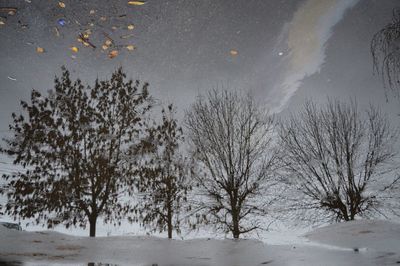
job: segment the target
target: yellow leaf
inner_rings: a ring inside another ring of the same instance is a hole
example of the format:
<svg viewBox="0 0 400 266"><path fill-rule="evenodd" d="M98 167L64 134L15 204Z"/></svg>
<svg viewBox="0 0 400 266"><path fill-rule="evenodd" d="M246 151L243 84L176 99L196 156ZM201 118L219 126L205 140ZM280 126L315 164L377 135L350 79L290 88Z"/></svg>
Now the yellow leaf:
<svg viewBox="0 0 400 266"><path fill-rule="evenodd" d="M128 4L131 5L140 6L145 4L147 2L141 1L129 1Z"/></svg>
<svg viewBox="0 0 400 266"><path fill-rule="evenodd" d="M238 55L238 51L236 50L230 50L230 54L233 56L234 56Z"/></svg>
<svg viewBox="0 0 400 266"><path fill-rule="evenodd" d="M131 24L127 26L128 30L133 30L134 29L134 25L132 24Z"/></svg>
<svg viewBox="0 0 400 266"><path fill-rule="evenodd" d="M104 44L103 46L102 44L102 49L105 50L106 50L110 47Z"/></svg>
<svg viewBox="0 0 400 266"><path fill-rule="evenodd" d="M80 50L76 47L74 46L73 46L72 45L71 50L76 53Z"/></svg>
<svg viewBox="0 0 400 266"><path fill-rule="evenodd" d="M87 47L91 46L90 45L88 42L84 41L83 40L83 45Z"/></svg>
<svg viewBox="0 0 400 266"><path fill-rule="evenodd" d="M44 52L44 48L40 47L37 47L36 50L37 53L43 53Z"/></svg>
<svg viewBox="0 0 400 266"><path fill-rule="evenodd" d="M66 6L66 4L65 3L60 1L59 3L58 1L58 3L61 8L65 8Z"/></svg>
<svg viewBox="0 0 400 266"><path fill-rule="evenodd" d="M137 48L133 45L127 45L126 48L127 50L132 51Z"/></svg>
<svg viewBox="0 0 400 266"><path fill-rule="evenodd" d="M114 50L110 51L110 53L108 55L109 58L111 59L117 56L118 56L118 50Z"/></svg>
<svg viewBox="0 0 400 266"><path fill-rule="evenodd" d="M108 38L105 42L105 45L110 46L112 43L113 42L109 39Z"/></svg>

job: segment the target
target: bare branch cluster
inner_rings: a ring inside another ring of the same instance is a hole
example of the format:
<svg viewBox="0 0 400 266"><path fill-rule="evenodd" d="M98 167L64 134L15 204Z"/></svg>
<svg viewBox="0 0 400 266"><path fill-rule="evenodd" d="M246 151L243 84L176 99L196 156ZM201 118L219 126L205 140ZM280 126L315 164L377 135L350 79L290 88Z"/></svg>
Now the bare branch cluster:
<svg viewBox="0 0 400 266"><path fill-rule="evenodd" d="M192 155L200 169L195 177L202 193L207 198L202 203L202 208L207 214L204 218L219 229L225 232L231 232L235 238L261 227L258 218L266 213L268 195L267 193L276 163L277 156L272 146L272 131L274 126L273 119L257 105L251 95L225 91L221 92L214 90L208 93L206 97L199 97L186 116L185 124L187 131L187 136L192 149Z"/></svg>
<svg viewBox="0 0 400 266"><path fill-rule="evenodd" d="M281 126L280 133L281 144L284 151L283 159L289 184L304 195L303 199L295 204L296 208L324 210L327 216L338 221L354 220L358 216L367 216L374 212L380 212L382 205L385 192L393 189L399 180L394 172L397 168L395 161L397 153L394 145L397 140L398 132L391 127L386 117L378 110L371 106L365 113L359 111L355 102L350 104L342 103L336 100L328 102L327 106L318 106L309 100L305 105L303 111L296 115L292 115L290 119Z"/></svg>
<svg viewBox="0 0 400 266"><path fill-rule="evenodd" d="M393 9L393 15L392 22L388 24L376 33L373 37L371 43L371 55L372 53L374 71L381 77L385 88L389 90L399 99L400 93L400 8Z"/></svg>

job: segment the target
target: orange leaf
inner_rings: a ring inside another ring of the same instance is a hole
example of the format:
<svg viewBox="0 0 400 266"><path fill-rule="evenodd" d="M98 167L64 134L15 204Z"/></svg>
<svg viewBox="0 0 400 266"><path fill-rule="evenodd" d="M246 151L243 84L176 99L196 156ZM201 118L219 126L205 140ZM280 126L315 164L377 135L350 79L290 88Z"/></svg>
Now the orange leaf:
<svg viewBox="0 0 400 266"><path fill-rule="evenodd" d="M108 55L109 58L111 59L117 56L118 56L118 50L114 50L110 51L110 53Z"/></svg>

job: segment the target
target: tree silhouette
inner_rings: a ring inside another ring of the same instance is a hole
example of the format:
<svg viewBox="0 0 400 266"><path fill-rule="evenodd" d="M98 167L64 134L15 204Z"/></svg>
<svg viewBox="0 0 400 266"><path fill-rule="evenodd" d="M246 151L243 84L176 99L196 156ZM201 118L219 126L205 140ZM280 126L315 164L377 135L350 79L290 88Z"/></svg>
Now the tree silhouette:
<svg viewBox="0 0 400 266"><path fill-rule="evenodd" d="M260 216L265 215L271 196L268 191L273 184L272 177L277 164L277 155L272 144L273 137L272 132L274 124L272 118L257 105L251 95L225 91L221 92L215 90L209 92L207 96L198 98L186 115L185 124L193 158L197 165L194 177L199 187L199 193L204 196L199 203L207 223L213 224L218 229L226 233L231 232L234 238L260 228Z"/></svg>
<svg viewBox="0 0 400 266"><path fill-rule="evenodd" d="M374 35L371 42L371 52L372 54L374 71L381 77L385 88L391 91L398 99L400 95L400 8L395 8L393 11L392 21Z"/></svg>
<svg viewBox="0 0 400 266"><path fill-rule="evenodd" d="M139 216L139 221L146 226L150 226L155 231L162 232L166 230L168 233L168 238L172 238L173 230L180 234L180 224L185 220L181 215L183 208L189 209L187 194L191 189L191 184L189 179L190 171L190 166L187 159L182 156L180 149L184 139L182 130L174 116L175 111L172 105L169 105L167 110L162 109L162 119L161 124L149 129L149 141L153 145L153 149L149 152L140 169L139 196L138 204Z"/></svg>
<svg viewBox="0 0 400 266"><path fill-rule="evenodd" d="M395 146L399 133L391 127L386 117L372 107L364 113L358 110L356 103L349 104L330 100L326 106L319 106L309 100L300 113L294 114L281 126L280 135L283 154L282 158L285 164L285 172L288 177L288 183L302 196L302 200L296 200L294 204L294 210L310 210L318 213L318 220L327 218L339 221L349 221L361 216L368 216L379 213L384 215L386 206L398 203L398 196L391 197L391 191L400 183L396 173L396 153ZM396 209L389 207L388 211L396 213ZM297 195L292 193L292 197Z"/></svg>
<svg viewBox="0 0 400 266"><path fill-rule="evenodd" d="M23 218L34 218L36 223L45 223L49 227L62 223L67 227L74 225L85 227L88 221L90 225L90 236L96 236L96 220L101 216L105 222L119 223L124 214L133 211L128 198L134 191L137 170L135 157L143 150L141 137L145 124L145 117L152 106L153 102L148 92L148 84L139 85L139 81L126 80L126 76L121 68L114 72L109 80L96 80L94 86L85 87L79 79L72 81L68 70L63 67L62 76L55 78L55 88L45 96L35 90L32 90L30 102L20 102L24 113L20 115L13 113L13 122L9 129L14 133L14 137L5 140L6 146L1 150L14 158L14 164L22 165L25 169L15 174L3 176L7 182L7 191L8 201L5 207L7 214Z"/></svg>

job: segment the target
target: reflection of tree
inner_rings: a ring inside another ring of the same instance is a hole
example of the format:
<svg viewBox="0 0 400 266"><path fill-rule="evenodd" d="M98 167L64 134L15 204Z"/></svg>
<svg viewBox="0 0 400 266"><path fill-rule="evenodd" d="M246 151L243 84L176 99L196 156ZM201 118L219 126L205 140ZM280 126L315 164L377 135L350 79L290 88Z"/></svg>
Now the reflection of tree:
<svg viewBox="0 0 400 266"><path fill-rule="evenodd" d="M282 124L280 132L281 142L281 147L284 152L282 156L288 178L287 182L295 187L304 197L294 203L292 208L300 213L307 219L309 215L313 215L310 211L318 213L318 219L324 219L340 221L354 220L358 217L373 217L377 215L387 216L393 214L397 215L398 205L398 197L395 195L400 179L395 172L397 170L396 159L397 153L395 148L398 136L397 131L393 129L385 116L378 110L371 106L366 112L358 111L356 103L343 103L336 100L330 101L325 105L320 106L311 101L306 102L303 110L291 116L286 123Z"/></svg>
<svg viewBox="0 0 400 266"><path fill-rule="evenodd" d="M400 8L395 8L393 11L393 15L392 22L388 24L374 35L371 42L371 51L373 59L374 72L375 72L382 78L385 88L394 93L395 97L400 97Z"/></svg>
<svg viewBox="0 0 400 266"><path fill-rule="evenodd" d="M173 105L169 105L167 110L162 109L162 122L154 127L149 129L149 144L151 152L141 168L140 173L139 189L141 196L138 203L139 219L143 226L150 227L154 232L158 230L159 232L168 231L168 238L172 238L173 230L180 234L180 229L182 221L186 222L181 216L184 206L189 209L187 194L191 189L188 177L190 170L187 161L179 151L184 139L182 129L178 125Z"/></svg>
<svg viewBox="0 0 400 266"><path fill-rule="evenodd" d="M206 196L199 203L201 209L205 211L204 215L206 223L214 225L218 230L232 233L234 238L261 228L263 226L258 218L266 214L266 208L276 198L269 193L275 185L273 178L278 164L276 149L273 143L273 136L274 122L272 117L256 104L255 99L250 95L237 92L211 90L205 97L199 97L186 114L185 122L189 144L192 149L192 156L197 161L199 171L193 176L199 187L199 194Z"/></svg>
<svg viewBox="0 0 400 266"><path fill-rule="evenodd" d="M105 222L117 224L128 213L133 211L127 197L135 192L134 188L137 165L134 158L142 153L142 136L147 115L154 102L148 92L148 83L140 85L139 81L126 80L126 76L121 68L112 74L111 79L102 81L96 80L95 85L85 87L80 80L72 81L68 70L64 69L61 77L55 79L55 89L42 96L38 91L32 90L30 102L21 102L23 112L20 116L13 113L13 123L9 125L15 136L5 140L6 145L0 151L12 156L15 164L22 165L25 169L3 177L6 182L8 199L4 212L16 218L32 218L38 224L42 223L52 227L62 223L67 227L75 225L85 228L88 221L90 225L90 236L96 236L96 221L101 217Z"/></svg>

